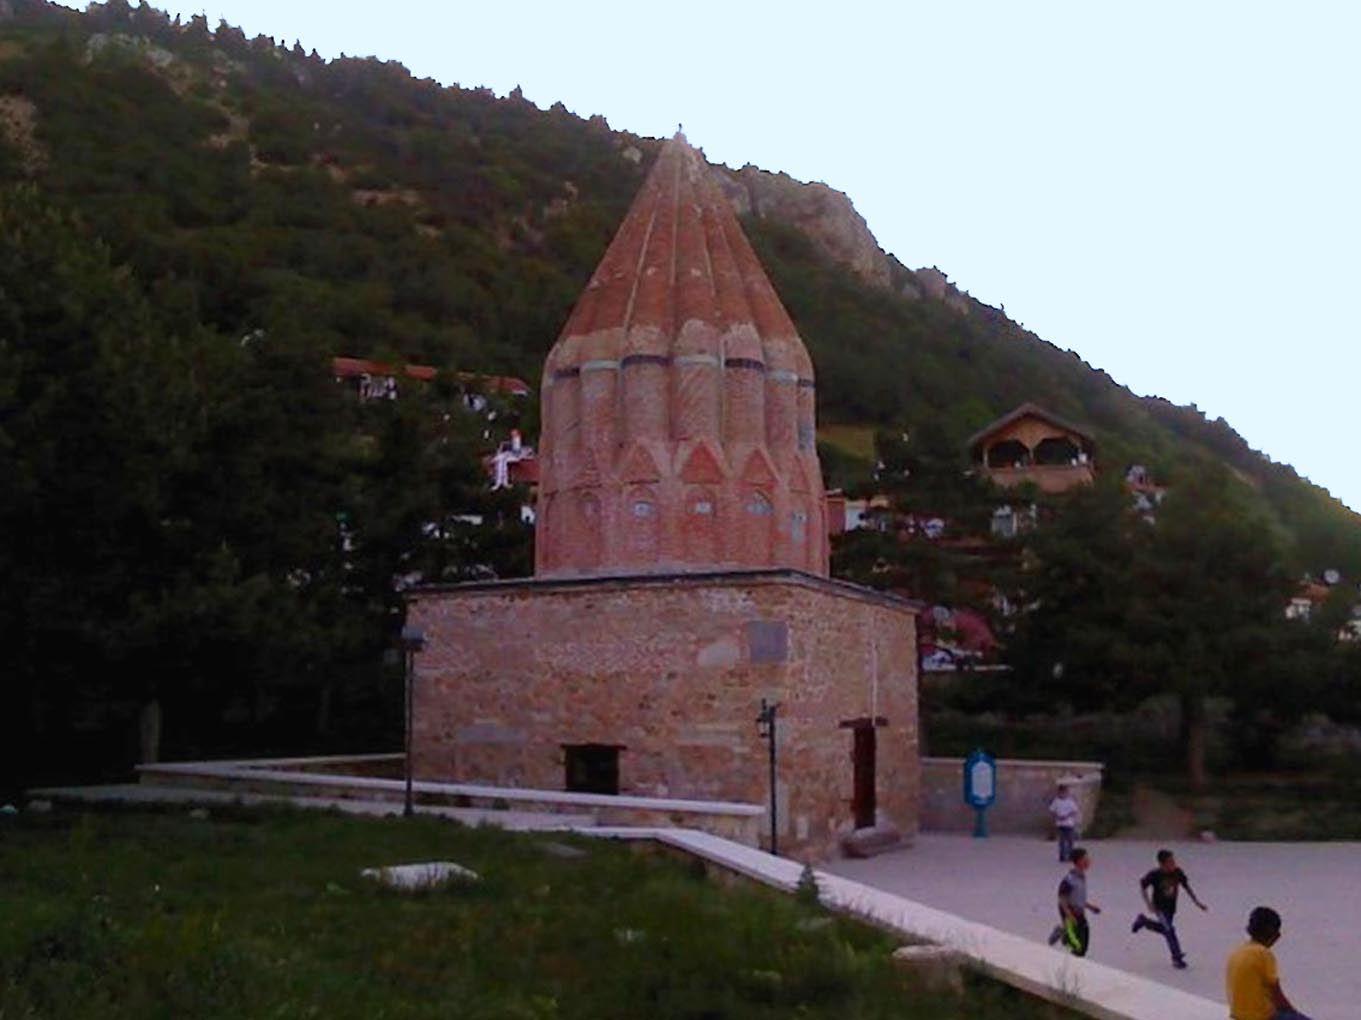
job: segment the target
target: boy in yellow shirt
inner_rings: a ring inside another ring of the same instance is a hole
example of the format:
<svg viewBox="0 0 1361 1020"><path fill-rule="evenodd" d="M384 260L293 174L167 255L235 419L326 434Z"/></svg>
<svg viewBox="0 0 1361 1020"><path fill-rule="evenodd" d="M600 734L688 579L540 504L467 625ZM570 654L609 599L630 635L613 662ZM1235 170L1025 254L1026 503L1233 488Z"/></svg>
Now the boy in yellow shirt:
<svg viewBox="0 0 1361 1020"><path fill-rule="evenodd" d="M1239 947L1229 956L1226 969L1226 992L1232 1020L1310 1020L1296 1010L1281 988L1276 960L1270 948L1278 941L1281 931L1281 917L1270 907L1258 906L1251 911L1248 921L1247 932L1250 940Z"/></svg>

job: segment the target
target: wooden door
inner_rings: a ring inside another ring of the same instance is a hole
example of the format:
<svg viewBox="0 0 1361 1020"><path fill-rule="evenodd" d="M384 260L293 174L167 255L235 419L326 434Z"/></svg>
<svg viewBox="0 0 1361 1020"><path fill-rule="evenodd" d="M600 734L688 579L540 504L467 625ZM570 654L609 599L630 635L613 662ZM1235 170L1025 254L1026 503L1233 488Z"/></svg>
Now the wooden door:
<svg viewBox="0 0 1361 1020"><path fill-rule="evenodd" d="M858 726L853 729L854 741L853 747L854 781L852 809L855 829L869 828L874 826L876 819L876 729L872 726Z"/></svg>

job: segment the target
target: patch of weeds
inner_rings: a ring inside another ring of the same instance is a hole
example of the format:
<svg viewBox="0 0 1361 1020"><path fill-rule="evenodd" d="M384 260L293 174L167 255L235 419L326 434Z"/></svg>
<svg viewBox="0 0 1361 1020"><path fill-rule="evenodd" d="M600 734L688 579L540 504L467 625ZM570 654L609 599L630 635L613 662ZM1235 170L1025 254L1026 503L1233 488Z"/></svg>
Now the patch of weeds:
<svg viewBox="0 0 1361 1020"><path fill-rule="evenodd" d="M805 863L795 889L795 900L804 907L816 907L820 905L820 891L815 872L810 863Z"/></svg>
<svg viewBox="0 0 1361 1020"><path fill-rule="evenodd" d="M1132 804L1132 793L1126 789L1103 788L1095 815L1083 833L1084 838L1099 839L1113 837L1136 824Z"/></svg>

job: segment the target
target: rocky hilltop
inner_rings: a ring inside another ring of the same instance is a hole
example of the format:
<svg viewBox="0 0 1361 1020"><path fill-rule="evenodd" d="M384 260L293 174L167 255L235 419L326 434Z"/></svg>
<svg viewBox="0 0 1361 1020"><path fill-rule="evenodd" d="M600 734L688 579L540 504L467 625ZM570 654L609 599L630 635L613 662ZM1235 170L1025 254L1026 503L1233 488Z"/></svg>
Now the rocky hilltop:
<svg viewBox="0 0 1361 1020"><path fill-rule="evenodd" d="M976 302L950 282L946 274L935 267L910 270L881 248L865 221L847 195L821 182L801 182L784 173L773 173L749 164L736 171L720 165L714 167L715 175L738 215L777 222L800 231L822 257L851 271L858 279L874 287L893 291L911 300L926 298L941 302L963 314L969 314Z"/></svg>
<svg viewBox="0 0 1361 1020"><path fill-rule="evenodd" d="M802 183L783 173L772 173L749 164L736 171L720 166L715 168L715 175L738 215L776 220L793 227L806 235L819 253L836 263L846 266L862 280L875 286L889 288L894 281L890 259L879 246L863 217L857 212L848 196L822 183Z"/></svg>

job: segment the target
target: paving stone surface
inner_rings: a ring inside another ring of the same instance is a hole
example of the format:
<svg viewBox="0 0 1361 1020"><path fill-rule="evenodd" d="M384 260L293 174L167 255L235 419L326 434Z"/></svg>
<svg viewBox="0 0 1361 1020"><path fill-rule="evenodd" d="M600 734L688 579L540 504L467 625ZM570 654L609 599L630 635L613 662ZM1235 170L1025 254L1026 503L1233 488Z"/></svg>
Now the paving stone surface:
<svg viewBox="0 0 1361 1020"><path fill-rule="evenodd" d="M1045 945L840 875L819 871L816 876L821 902L835 910L847 912L908 937L956 950L989 975L1100 1020L1224 1020L1221 1008L1215 1001L1091 960L1079 959L1050 950ZM791 892L797 886L802 868L797 861L778 857L698 831L682 829L595 829L582 832L597 837L655 840L684 849L741 874Z"/></svg>
<svg viewBox="0 0 1361 1020"><path fill-rule="evenodd" d="M1092 920L1092 959L1222 1003L1224 958L1241 940L1248 910L1261 903L1275 907L1284 917L1283 938L1276 948L1284 988L1297 1006L1316 1020L1350 1020L1361 1015L1361 968L1355 964L1361 939L1361 845L1354 843L1201 843L1107 840L1085 842L1093 855L1088 894L1104 911ZM826 866L825 870L1042 943L1055 922L1055 889L1066 867L1057 863L1054 843L1018 837L971 838L927 833L911 848L867 860L841 860ZM1182 972L1172 969L1164 941L1152 933L1131 934L1130 924L1142 905L1136 881L1155 864L1154 855L1162 845L1172 849L1209 912L1201 913L1183 894L1177 915L1179 932L1191 966Z"/></svg>

